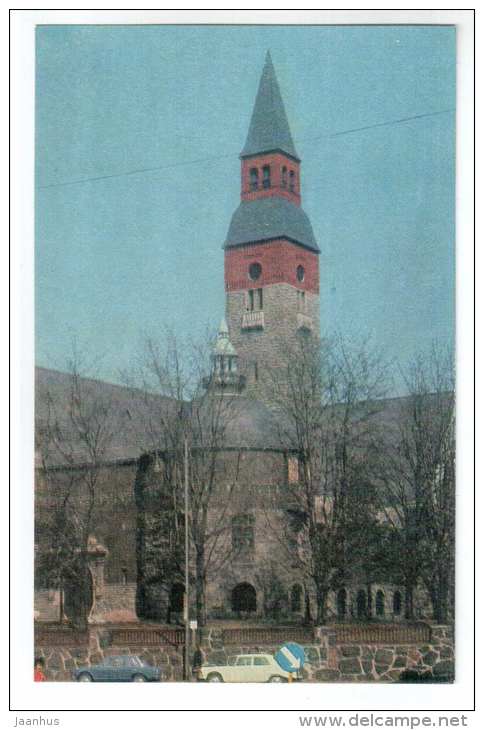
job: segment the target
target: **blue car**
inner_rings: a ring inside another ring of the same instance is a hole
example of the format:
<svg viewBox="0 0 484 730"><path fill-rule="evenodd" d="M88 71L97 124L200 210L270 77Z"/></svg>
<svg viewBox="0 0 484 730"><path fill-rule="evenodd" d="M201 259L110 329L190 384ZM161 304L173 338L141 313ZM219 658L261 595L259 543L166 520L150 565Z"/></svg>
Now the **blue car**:
<svg viewBox="0 0 484 730"><path fill-rule="evenodd" d="M131 655L109 656L98 665L82 667L74 672L74 678L77 681L92 682L135 682L160 681L161 677L161 672L160 668L150 666L139 657Z"/></svg>

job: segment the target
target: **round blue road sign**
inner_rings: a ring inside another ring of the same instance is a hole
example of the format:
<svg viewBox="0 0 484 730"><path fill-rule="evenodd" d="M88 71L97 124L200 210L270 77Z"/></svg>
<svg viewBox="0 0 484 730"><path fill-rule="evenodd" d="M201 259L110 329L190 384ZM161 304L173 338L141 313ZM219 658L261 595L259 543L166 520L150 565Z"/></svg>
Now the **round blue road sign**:
<svg viewBox="0 0 484 730"><path fill-rule="evenodd" d="M303 667L305 660L305 651L298 643L288 642L282 646L280 650L275 655L275 659L283 671L292 672L296 672Z"/></svg>

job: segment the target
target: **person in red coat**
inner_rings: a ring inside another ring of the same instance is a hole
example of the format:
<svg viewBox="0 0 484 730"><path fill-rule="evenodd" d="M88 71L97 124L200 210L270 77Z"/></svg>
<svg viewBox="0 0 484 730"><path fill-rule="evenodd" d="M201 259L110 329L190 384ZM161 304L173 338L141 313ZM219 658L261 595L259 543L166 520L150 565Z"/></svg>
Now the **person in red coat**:
<svg viewBox="0 0 484 730"><path fill-rule="evenodd" d="M44 672L45 663L43 658L37 657L34 662L34 682L46 681L46 678Z"/></svg>

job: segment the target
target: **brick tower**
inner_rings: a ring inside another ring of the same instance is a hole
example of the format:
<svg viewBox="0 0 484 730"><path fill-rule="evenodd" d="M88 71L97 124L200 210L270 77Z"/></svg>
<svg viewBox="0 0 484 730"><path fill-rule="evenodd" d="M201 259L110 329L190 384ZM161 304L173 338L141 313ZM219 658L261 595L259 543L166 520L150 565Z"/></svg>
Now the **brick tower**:
<svg viewBox="0 0 484 730"><path fill-rule="evenodd" d="M298 332L319 336L319 250L308 218L301 207L300 180L300 160L295 149L271 57L267 53L245 145L241 153L241 203L233 215L225 243L225 271L226 313L231 339L239 355L240 371L246 378L247 395L268 401L267 377L281 365L281 350L288 338L295 337Z"/></svg>

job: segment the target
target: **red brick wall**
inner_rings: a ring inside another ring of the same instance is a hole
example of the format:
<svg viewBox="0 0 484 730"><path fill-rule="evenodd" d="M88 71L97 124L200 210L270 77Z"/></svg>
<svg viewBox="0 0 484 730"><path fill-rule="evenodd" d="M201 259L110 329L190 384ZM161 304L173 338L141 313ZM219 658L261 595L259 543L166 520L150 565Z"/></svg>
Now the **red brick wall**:
<svg viewBox="0 0 484 730"><path fill-rule="evenodd" d="M300 164L280 153L270 153L247 159L243 159L241 163L241 196L242 200L252 200L276 195L285 198L300 206ZM259 187L257 191L250 191L250 170L256 167L259 171ZM267 189L262 188L263 173L262 168L268 164L271 169L271 187ZM289 192L289 174L291 170L295 172L294 185L294 192ZM287 186L282 188L282 168L284 165L287 169Z"/></svg>
<svg viewBox="0 0 484 730"><path fill-rule="evenodd" d="M318 255L286 240L281 239L270 242L258 244L250 244L225 250L225 287L227 292L245 289L258 288L277 283L287 283L299 289L319 294L319 264ZM249 265L254 262L259 262L262 267L261 276L255 281L251 281L248 275ZM299 265L303 266L305 270L304 281L300 282L296 276L296 270Z"/></svg>

